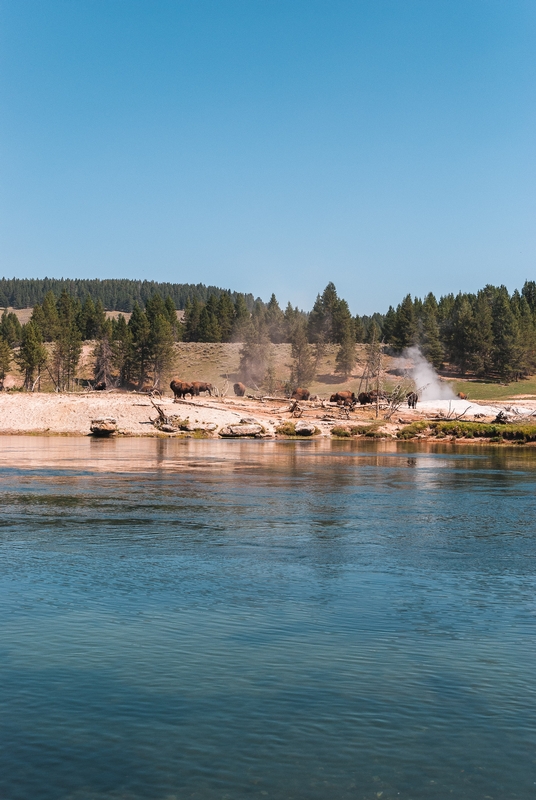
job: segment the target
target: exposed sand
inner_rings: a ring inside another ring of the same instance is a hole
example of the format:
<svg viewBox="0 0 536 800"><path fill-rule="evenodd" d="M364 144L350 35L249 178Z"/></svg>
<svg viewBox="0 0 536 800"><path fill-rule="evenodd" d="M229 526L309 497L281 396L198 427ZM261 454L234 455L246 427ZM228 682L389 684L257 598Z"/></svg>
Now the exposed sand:
<svg viewBox="0 0 536 800"><path fill-rule="evenodd" d="M145 394L110 392L73 393L69 394L2 392L0 396L0 434L19 433L38 433L82 435L89 434L92 419L111 418L116 420L119 432L127 435L148 436L163 435L151 423L159 414ZM201 396L192 400L182 400L175 403L170 396L155 401L166 415L176 415L193 423L216 423L217 431L226 425L239 423L242 419L255 420L262 424L267 433L275 434L275 426L292 417L289 408L289 401L263 403L243 398L214 398ZM327 413L311 404L303 416L313 418L323 433L328 433L332 424L315 419L318 415Z"/></svg>
<svg viewBox="0 0 536 800"><path fill-rule="evenodd" d="M21 433L42 433L64 435L89 435L91 420L110 417L116 420L119 433L131 436L163 436L151 423L158 415L148 396L135 393L113 392L71 393L70 394L42 393L0 392L0 434ZM175 415L201 425L211 423L217 426L214 435L223 427L245 419L258 421L272 436L280 422L296 421L291 412L288 400L260 402L246 398L227 397L223 398L202 397L176 402L169 396L155 401L167 415ZM449 401L442 400L420 402L416 410L411 410L404 406L394 414L390 423L383 421L385 409L380 411L380 420L385 434L394 436L402 425L417 419L435 418L438 414L447 418L463 414L463 419L469 421L479 418L493 419L502 408L521 416L532 416L536 410L536 402L528 400L487 405L457 399ZM329 436L333 427L371 422L375 419L375 408L370 406L358 407L347 416L335 406L312 402L301 404L304 410L302 419L313 422L323 436Z"/></svg>

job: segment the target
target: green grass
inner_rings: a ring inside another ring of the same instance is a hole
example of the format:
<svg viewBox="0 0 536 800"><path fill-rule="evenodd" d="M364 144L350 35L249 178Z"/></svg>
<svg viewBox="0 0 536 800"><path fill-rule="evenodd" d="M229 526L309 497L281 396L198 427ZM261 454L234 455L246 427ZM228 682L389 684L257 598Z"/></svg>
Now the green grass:
<svg viewBox="0 0 536 800"><path fill-rule="evenodd" d="M401 429L397 434L400 439L412 439L419 433L425 432L430 436L442 439L448 436L456 438L487 438L494 442L506 440L524 443L536 441L536 424L509 424L505 425L495 424L457 421L447 422L421 422L413 423Z"/></svg>
<svg viewBox="0 0 536 800"><path fill-rule="evenodd" d="M300 433L296 433L296 423L290 420L281 423L276 429L276 433L280 435L293 436L298 436L301 438L302 435ZM321 433L321 430L315 426L315 432L313 435L315 436ZM303 436L303 438L311 438L308 436Z"/></svg>
<svg viewBox="0 0 536 800"><path fill-rule="evenodd" d="M536 395L536 377L532 376L526 379L511 383L505 386L495 382L488 382L476 380L468 381L454 381L450 383L455 393L461 392L467 394L470 400L506 400L516 395L527 394L532 394Z"/></svg>
<svg viewBox="0 0 536 800"><path fill-rule="evenodd" d="M374 422L368 425L338 426L333 427L331 431L331 435L338 438L349 438L357 436L365 436L371 438L383 438L386 434L378 429L380 423Z"/></svg>

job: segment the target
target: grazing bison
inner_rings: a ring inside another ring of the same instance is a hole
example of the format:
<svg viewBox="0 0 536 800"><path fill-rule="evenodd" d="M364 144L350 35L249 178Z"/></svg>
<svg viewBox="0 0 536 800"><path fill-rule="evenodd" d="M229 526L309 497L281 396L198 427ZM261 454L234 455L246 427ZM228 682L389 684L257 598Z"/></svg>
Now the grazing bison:
<svg viewBox="0 0 536 800"><path fill-rule="evenodd" d="M209 383L203 382L193 382L192 387L195 395L198 396L202 392L208 392L212 396L213 385Z"/></svg>
<svg viewBox="0 0 536 800"><path fill-rule="evenodd" d="M372 404L374 400L373 396L371 392L361 392L358 396L358 400L361 405Z"/></svg>
<svg viewBox="0 0 536 800"><path fill-rule="evenodd" d="M468 394L461 392L460 391L457 395L457 397L463 400L468 400Z"/></svg>
<svg viewBox="0 0 536 800"><path fill-rule="evenodd" d="M418 400L418 396L416 392L411 392L406 395L406 398L408 403L408 407L411 408L416 409Z"/></svg>
<svg viewBox="0 0 536 800"><path fill-rule="evenodd" d="M330 396L330 402L335 402L339 405L343 405L348 406L354 404L356 399L354 392L345 391L341 391L334 394Z"/></svg>
<svg viewBox="0 0 536 800"><path fill-rule="evenodd" d="M97 391L102 391L106 389L106 382L104 381L102 381L95 384L94 389Z"/></svg>
<svg viewBox="0 0 536 800"><path fill-rule="evenodd" d="M236 396L242 397L245 395L246 387L243 383L239 382L238 382L233 385L233 389Z"/></svg>
<svg viewBox="0 0 536 800"><path fill-rule="evenodd" d="M302 388L297 388L292 392L291 399L298 400L298 401L302 400L306 401L310 399L310 393L308 389Z"/></svg>
<svg viewBox="0 0 536 800"><path fill-rule="evenodd" d="M178 379L173 379L170 384L170 387L173 392L174 396L174 403L178 399L186 396L186 394L190 394L193 398L194 392L192 384L182 381Z"/></svg>

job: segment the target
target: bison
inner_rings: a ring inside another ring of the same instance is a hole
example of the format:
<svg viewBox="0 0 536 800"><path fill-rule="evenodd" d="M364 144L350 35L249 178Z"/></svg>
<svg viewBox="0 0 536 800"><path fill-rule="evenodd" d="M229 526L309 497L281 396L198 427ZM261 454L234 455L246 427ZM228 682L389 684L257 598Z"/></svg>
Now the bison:
<svg viewBox="0 0 536 800"><path fill-rule="evenodd" d="M468 394L461 392L460 391L457 395L457 397L463 400L468 400Z"/></svg>
<svg viewBox="0 0 536 800"><path fill-rule="evenodd" d="M356 398L354 393L349 391L341 391L334 394L330 396L330 402L335 402L339 405L343 405L347 406L351 405L355 402Z"/></svg>
<svg viewBox="0 0 536 800"><path fill-rule="evenodd" d="M178 379L173 379L170 384L170 387L173 392L174 396L174 403L178 399L186 396L186 394L190 394L193 398L194 394L194 390L192 384L182 381Z"/></svg>
<svg viewBox="0 0 536 800"><path fill-rule="evenodd" d="M374 400L374 398L371 392L361 392L358 396L358 400L360 404L361 405L372 404Z"/></svg>
<svg viewBox="0 0 536 800"><path fill-rule="evenodd" d="M238 382L233 385L233 389L236 396L240 397L244 396L246 391L246 387L243 383L239 382Z"/></svg>
<svg viewBox="0 0 536 800"><path fill-rule="evenodd" d="M406 395L408 406L410 408L416 409L418 400L418 396L416 392L411 392Z"/></svg>
<svg viewBox="0 0 536 800"><path fill-rule="evenodd" d="M106 390L106 383L105 381L101 381L97 383L96 383L94 387L95 390L98 391L102 391Z"/></svg>
<svg viewBox="0 0 536 800"><path fill-rule="evenodd" d="M209 383L203 382L193 382L192 387L195 395L198 396L202 392L208 392L212 396L213 385Z"/></svg>
<svg viewBox="0 0 536 800"><path fill-rule="evenodd" d="M302 388L297 388L292 392L291 399L300 401L301 400L306 401L310 399L310 393L308 389Z"/></svg>

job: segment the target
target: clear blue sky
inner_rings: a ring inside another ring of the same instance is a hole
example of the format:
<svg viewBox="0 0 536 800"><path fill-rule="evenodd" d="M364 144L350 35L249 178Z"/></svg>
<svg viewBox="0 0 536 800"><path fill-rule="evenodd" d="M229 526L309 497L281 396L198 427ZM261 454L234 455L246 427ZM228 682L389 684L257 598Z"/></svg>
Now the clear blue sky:
<svg viewBox="0 0 536 800"><path fill-rule="evenodd" d="M213 0L0 0L0 272L6 277L126 277L214 284L295 303L308 308L330 279L358 314L384 309L407 293L472 291L489 282L513 288L536 276L536 3L513 0L352 0Z"/></svg>

